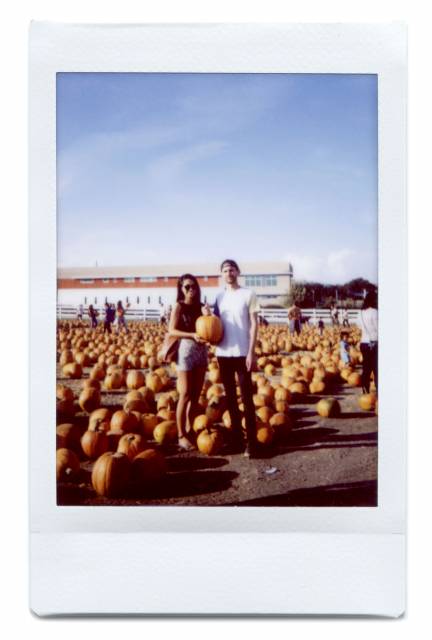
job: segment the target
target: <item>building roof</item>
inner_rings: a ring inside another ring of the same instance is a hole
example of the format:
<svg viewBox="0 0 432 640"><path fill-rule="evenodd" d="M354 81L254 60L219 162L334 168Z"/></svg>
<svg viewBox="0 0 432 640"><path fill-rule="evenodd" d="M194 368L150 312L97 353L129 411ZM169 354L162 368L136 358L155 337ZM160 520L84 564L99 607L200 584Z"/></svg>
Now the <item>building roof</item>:
<svg viewBox="0 0 432 640"><path fill-rule="evenodd" d="M186 264L144 265L124 266L117 266L71 267L57 268L57 278L70 279L113 278L170 276L178 277L185 273L191 273L197 276L220 276L220 265L213 263L189 263ZM238 262L242 275L292 275L292 265L287 262Z"/></svg>

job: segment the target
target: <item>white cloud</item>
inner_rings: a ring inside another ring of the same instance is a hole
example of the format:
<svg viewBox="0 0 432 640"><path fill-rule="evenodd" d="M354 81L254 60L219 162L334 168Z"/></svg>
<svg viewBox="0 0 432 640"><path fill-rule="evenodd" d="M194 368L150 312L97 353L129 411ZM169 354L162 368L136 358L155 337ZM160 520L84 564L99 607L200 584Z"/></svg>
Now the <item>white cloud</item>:
<svg viewBox="0 0 432 640"><path fill-rule="evenodd" d="M294 278L298 280L315 281L324 283L335 284L342 284L358 277L363 277L375 282L377 281L377 276L373 256L370 254L349 248L343 248L326 252L319 254L311 252L309 254L293 252L284 256L284 260L290 261L293 266Z"/></svg>

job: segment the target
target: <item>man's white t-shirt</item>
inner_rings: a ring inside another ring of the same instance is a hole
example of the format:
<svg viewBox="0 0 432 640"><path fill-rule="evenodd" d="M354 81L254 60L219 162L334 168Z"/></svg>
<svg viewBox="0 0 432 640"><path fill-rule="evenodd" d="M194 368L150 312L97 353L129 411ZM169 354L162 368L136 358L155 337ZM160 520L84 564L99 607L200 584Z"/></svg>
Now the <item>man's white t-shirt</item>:
<svg viewBox="0 0 432 640"><path fill-rule="evenodd" d="M361 339L361 343L368 343L372 341L378 341L378 311L373 308L369 308L360 312L360 325L362 332Z"/></svg>
<svg viewBox="0 0 432 640"><path fill-rule="evenodd" d="M249 346L251 321L250 320L250 312L259 312L259 305L257 301L256 295L252 290L241 287L237 289L227 289L218 294L216 300L216 307L215 311L222 321L224 331L224 335L222 340L216 348L216 356L221 357L246 357L248 352Z"/></svg>

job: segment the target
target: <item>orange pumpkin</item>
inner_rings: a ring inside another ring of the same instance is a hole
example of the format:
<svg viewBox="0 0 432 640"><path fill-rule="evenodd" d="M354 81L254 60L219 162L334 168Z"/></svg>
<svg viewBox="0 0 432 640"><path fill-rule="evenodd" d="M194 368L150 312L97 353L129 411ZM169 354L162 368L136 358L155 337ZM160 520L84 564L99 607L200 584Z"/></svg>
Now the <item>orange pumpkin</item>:
<svg viewBox="0 0 432 640"><path fill-rule="evenodd" d="M221 433L218 429L214 428L208 428L202 430L198 435L196 443L199 451L206 455L217 455L220 451L223 445L223 438Z"/></svg>
<svg viewBox="0 0 432 640"><path fill-rule="evenodd" d="M107 408L103 407L93 411L90 415L89 419L88 430L95 430L95 428L101 425L104 425L104 430L109 431L110 427L110 423L112 415L112 411Z"/></svg>
<svg viewBox="0 0 432 640"><path fill-rule="evenodd" d="M358 401L359 406L362 410L367 411L374 411L377 402L377 398L375 394L371 393L367 393L369 394L363 394L359 396Z"/></svg>
<svg viewBox="0 0 432 640"><path fill-rule="evenodd" d="M195 417L193 424L193 430L197 433L204 429L209 428L212 426L212 422L210 418L206 415L202 414Z"/></svg>
<svg viewBox="0 0 432 640"><path fill-rule="evenodd" d="M62 371L63 375L67 378L76 379L78 379L82 377L82 369L81 365L75 362L69 362L63 366Z"/></svg>
<svg viewBox="0 0 432 640"><path fill-rule="evenodd" d="M109 449L109 440L107 435L103 428L104 427L96 427L93 431L87 430L83 435L81 439L81 446L84 453L89 459L95 459L99 457Z"/></svg>
<svg viewBox="0 0 432 640"><path fill-rule="evenodd" d="M138 389L144 385L145 381L145 377L143 372L139 370L131 370L127 375L126 380L126 384L127 388L132 389Z"/></svg>
<svg viewBox="0 0 432 640"><path fill-rule="evenodd" d="M337 417L340 415L341 411L340 405L338 401L334 398L322 398L317 404L317 412L320 416L325 417Z"/></svg>
<svg viewBox="0 0 432 640"><path fill-rule="evenodd" d="M101 402L100 392L96 389L92 387L88 387L81 392L78 402L82 410L88 413L90 413L96 409L100 406Z"/></svg>
<svg viewBox="0 0 432 640"><path fill-rule="evenodd" d="M82 433L81 429L78 425L70 423L64 423L57 426L56 431L56 448L63 448L75 451L77 453L81 451L80 441Z"/></svg>
<svg viewBox="0 0 432 640"><path fill-rule="evenodd" d="M155 440L158 444L163 445L175 442L178 436L177 433L177 426L175 420L164 420L158 424L155 428L153 432L153 436Z"/></svg>
<svg viewBox="0 0 432 640"><path fill-rule="evenodd" d="M265 445L270 445L273 441L275 433L273 428L267 424L259 424L256 435L257 440L260 444Z"/></svg>
<svg viewBox="0 0 432 640"><path fill-rule="evenodd" d="M195 329L197 334L204 340L214 345L218 344L222 340L223 334L223 328L221 320L216 316L210 315L208 316L200 316L196 321Z"/></svg>
<svg viewBox="0 0 432 640"><path fill-rule="evenodd" d="M91 477L92 485L98 495L108 497L120 497L125 491L130 480L131 462L126 454L115 452L106 452L95 461Z"/></svg>
<svg viewBox="0 0 432 640"><path fill-rule="evenodd" d="M56 452L56 476L58 481L67 480L71 481L78 477L80 470L80 462L75 452L66 448L59 448Z"/></svg>
<svg viewBox="0 0 432 640"><path fill-rule="evenodd" d="M145 450L147 446L144 439L142 435L129 433L123 435L120 439L118 444L117 451L125 454L132 460L140 453Z"/></svg>
<svg viewBox="0 0 432 640"><path fill-rule="evenodd" d="M110 425L111 431L119 431L124 433L139 432L141 427L137 418L133 413L128 411L122 410L117 410L113 415L111 419Z"/></svg>

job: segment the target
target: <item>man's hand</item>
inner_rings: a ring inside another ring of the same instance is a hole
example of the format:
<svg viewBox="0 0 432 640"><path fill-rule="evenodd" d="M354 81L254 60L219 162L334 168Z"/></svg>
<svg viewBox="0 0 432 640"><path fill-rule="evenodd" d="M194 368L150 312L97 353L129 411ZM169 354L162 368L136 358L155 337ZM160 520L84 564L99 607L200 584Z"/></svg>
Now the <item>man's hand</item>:
<svg viewBox="0 0 432 640"><path fill-rule="evenodd" d="M252 371L254 366L255 360L254 354L248 353L248 355L246 357L246 366L248 372Z"/></svg>

